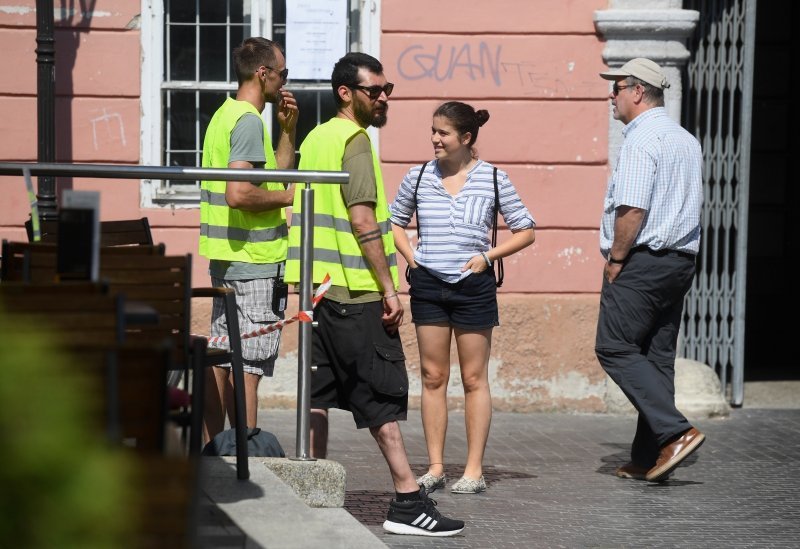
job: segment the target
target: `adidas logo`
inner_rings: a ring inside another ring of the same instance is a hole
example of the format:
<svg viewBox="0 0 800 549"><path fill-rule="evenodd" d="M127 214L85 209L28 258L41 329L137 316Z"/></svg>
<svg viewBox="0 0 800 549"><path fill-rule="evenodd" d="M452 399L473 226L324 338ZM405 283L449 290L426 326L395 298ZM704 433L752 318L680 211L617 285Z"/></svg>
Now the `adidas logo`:
<svg viewBox="0 0 800 549"><path fill-rule="evenodd" d="M424 528L428 530L432 530L438 524L438 520L435 519L427 514L428 513L422 512L411 524L420 528Z"/></svg>

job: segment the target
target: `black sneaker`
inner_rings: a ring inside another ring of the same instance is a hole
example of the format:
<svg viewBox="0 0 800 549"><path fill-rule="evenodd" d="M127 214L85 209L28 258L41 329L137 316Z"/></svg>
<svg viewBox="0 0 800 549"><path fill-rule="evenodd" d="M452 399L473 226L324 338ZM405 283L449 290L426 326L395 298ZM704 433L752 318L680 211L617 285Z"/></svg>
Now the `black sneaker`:
<svg viewBox="0 0 800 549"><path fill-rule="evenodd" d="M434 536L441 537L457 535L464 529L464 521L450 519L441 515L436 508L436 501L429 498L423 488L420 492L420 500L403 502L391 501L386 521L382 525L387 532L398 534Z"/></svg>

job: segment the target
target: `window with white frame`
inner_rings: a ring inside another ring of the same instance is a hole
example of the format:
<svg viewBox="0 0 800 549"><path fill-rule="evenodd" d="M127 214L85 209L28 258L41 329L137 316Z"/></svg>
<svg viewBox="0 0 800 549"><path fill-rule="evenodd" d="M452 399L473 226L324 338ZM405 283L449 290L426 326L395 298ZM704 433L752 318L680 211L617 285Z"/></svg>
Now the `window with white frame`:
<svg viewBox="0 0 800 549"><path fill-rule="evenodd" d="M234 96L237 89L236 75L232 63L232 50L249 36L262 36L273 39L284 47L286 42L286 2L296 0L142 0L142 92L141 163L145 165L201 166L203 136L212 115L228 96ZM328 80L292 80L291 59L286 59L290 77L286 86L297 98L300 114L297 135L298 146L311 129L335 114L335 105ZM346 4L348 51L365 51L378 57L379 0L340 0ZM142 186L142 207L196 207L199 203L199 182L144 180ZM262 115L270 130L276 124L270 104Z"/></svg>

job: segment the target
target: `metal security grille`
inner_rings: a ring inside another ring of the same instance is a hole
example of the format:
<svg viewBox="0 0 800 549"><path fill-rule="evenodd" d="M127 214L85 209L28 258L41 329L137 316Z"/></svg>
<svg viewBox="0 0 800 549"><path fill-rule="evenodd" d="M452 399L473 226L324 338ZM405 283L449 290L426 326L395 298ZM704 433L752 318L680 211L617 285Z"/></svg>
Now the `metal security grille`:
<svg viewBox="0 0 800 549"><path fill-rule="evenodd" d="M700 11L700 19L689 47L691 58L687 66L682 112L684 126L700 140L704 156L704 205L702 219L702 242L697 264L697 275L685 302L680 355L711 365L719 374L724 392L731 385L731 404L742 405L743 395L746 260L750 162L751 116L755 38L755 0L686 0L683 8Z"/></svg>
<svg viewBox="0 0 800 549"><path fill-rule="evenodd" d="M203 136L213 113L238 87L231 57L232 49L250 34L251 22L250 3L227 0L210 3L197 0L166 0L164 4L164 80L161 86L164 115L164 164L168 166L201 166ZM172 203L187 202L193 204L199 202L199 183L181 180L165 180L155 193L154 201Z"/></svg>

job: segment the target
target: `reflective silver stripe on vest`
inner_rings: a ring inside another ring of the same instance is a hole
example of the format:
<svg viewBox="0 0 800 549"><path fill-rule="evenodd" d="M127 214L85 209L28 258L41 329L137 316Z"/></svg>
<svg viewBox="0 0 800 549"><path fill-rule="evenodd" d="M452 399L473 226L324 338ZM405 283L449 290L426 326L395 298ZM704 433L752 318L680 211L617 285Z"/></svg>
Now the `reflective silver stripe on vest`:
<svg viewBox="0 0 800 549"><path fill-rule="evenodd" d="M205 202L213 206L228 206L226 201L224 192L220 193L212 192L206 189L201 189L200 198L201 202Z"/></svg>
<svg viewBox="0 0 800 549"><path fill-rule="evenodd" d="M352 227L349 221L337 218L329 214L314 213L313 218L314 226L324 228L332 228L339 232L352 233ZM391 230L391 223L388 219L382 222L378 222L378 226L383 234L388 234ZM291 217L291 226L301 226L301 213L293 213Z"/></svg>
<svg viewBox="0 0 800 549"><path fill-rule="evenodd" d="M231 240L254 243L267 242L275 241L288 236L288 228L285 224L275 228L255 229L251 230L239 228L222 226L215 226L202 223L200 229L200 234L209 238Z"/></svg>
<svg viewBox="0 0 800 549"><path fill-rule="evenodd" d="M344 268L351 269L369 270L372 268L363 256L343 255L336 250L331 250L315 248L313 251L314 261L317 261L342 265ZM288 250L287 260L300 260L300 251L299 247L290 247ZM392 254L386 258L390 268L396 266L396 254Z"/></svg>

